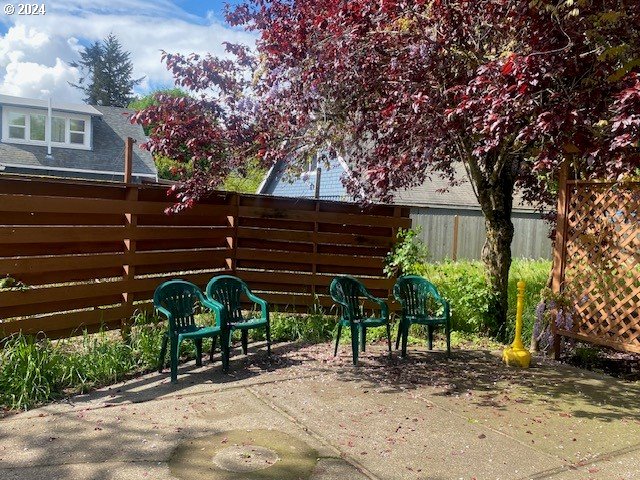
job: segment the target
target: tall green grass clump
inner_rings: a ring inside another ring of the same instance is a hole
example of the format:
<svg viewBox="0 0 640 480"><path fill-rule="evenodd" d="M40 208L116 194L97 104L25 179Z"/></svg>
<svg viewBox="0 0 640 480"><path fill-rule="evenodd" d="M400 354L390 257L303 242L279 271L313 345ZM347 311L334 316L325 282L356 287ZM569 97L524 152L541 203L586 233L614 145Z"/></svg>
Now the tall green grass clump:
<svg viewBox="0 0 640 480"><path fill-rule="evenodd" d="M54 399L59 395L64 385L64 375L63 358L58 348L49 339L37 340L31 336L15 335L8 339L0 350L0 403L12 409L27 409Z"/></svg>
<svg viewBox="0 0 640 480"><path fill-rule="evenodd" d="M336 325L336 317L320 313L315 313L304 315L276 312L271 315L271 333L272 341L299 341L313 343L323 342L332 338ZM261 339L264 337L263 330L257 332Z"/></svg>
<svg viewBox="0 0 640 480"><path fill-rule="evenodd" d="M114 383L122 379L137 368L139 364L130 345L117 336L104 331L100 331L96 334L90 335L85 332L79 342L77 338L63 341L58 347L65 350L62 363L63 381L64 386L71 389L75 392L85 392L94 387Z"/></svg>

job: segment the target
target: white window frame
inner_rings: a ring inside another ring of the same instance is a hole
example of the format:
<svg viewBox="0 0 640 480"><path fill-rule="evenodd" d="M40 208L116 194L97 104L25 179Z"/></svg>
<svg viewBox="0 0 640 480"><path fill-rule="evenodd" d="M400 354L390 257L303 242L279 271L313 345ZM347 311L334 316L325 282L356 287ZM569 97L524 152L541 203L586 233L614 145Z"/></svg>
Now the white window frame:
<svg viewBox="0 0 640 480"><path fill-rule="evenodd" d="M29 132L27 129L30 122L29 116L22 113L23 112L8 112L6 116L6 120L4 120L3 123L6 121L7 127L6 125L7 138L11 141L27 141L29 138ZM10 113L13 113L19 115L23 115L25 119L25 126L18 125L14 125L10 124ZM24 139L16 138L9 138L10 127L13 127L22 129L24 133Z"/></svg>
<svg viewBox="0 0 640 480"><path fill-rule="evenodd" d="M9 106L2 106L2 143L9 143L27 145L47 146L47 141L30 140L30 115L37 114L47 116L47 110L26 108ZM64 112L53 110L51 116L65 118L65 142L51 142L52 147L86 150L91 150L91 135L92 129L91 116L78 113ZM24 140L9 137L9 113L26 114L25 136ZM84 121L84 143L80 144L70 143L70 121L71 119ZM49 125L45 119L45 139L48 138L47 132Z"/></svg>

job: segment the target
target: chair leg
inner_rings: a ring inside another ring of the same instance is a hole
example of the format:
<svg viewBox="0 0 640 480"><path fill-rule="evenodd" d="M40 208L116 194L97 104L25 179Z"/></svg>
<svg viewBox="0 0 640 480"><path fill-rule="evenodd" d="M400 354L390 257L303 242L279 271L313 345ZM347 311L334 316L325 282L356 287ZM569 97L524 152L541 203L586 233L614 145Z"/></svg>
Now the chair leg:
<svg viewBox="0 0 640 480"><path fill-rule="evenodd" d="M179 347L180 343L177 337L172 337L170 344L171 368L171 382L176 384L177 380L177 371L179 356Z"/></svg>
<svg viewBox="0 0 640 480"><path fill-rule="evenodd" d="M451 351L450 342L450 338L451 330L450 323L448 320L445 326L446 343L447 351L447 357L450 357Z"/></svg>
<svg viewBox="0 0 640 480"><path fill-rule="evenodd" d="M360 351L365 353L366 349L366 327L361 325L360 330Z"/></svg>
<svg viewBox="0 0 640 480"><path fill-rule="evenodd" d="M230 341L231 331L223 331L221 336L221 340L222 362L223 372L226 373L229 371Z"/></svg>
<svg viewBox="0 0 640 480"><path fill-rule="evenodd" d="M433 348L433 327L432 325L428 325L427 327L428 331L428 346L429 350L432 350Z"/></svg>
<svg viewBox="0 0 640 480"><path fill-rule="evenodd" d="M355 324L351 324L351 330L352 350L353 362L354 366L358 366L359 340L359 325Z"/></svg>
<svg viewBox="0 0 640 480"><path fill-rule="evenodd" d="M164 334L162 341L161 349L159 358L158 371L160 373L162 373L164 366L165 359L167 350L168 337Z"/></svg>
<svg viewBox="0 0 640 480"><path fill-rule="evenodd" d="M389 353L393 352L392 351L391 338L391 327L389 323L387 323L386 326L387 333L388 347Z"/></svg>
<svg viewBox="0 0 640 480"><path fill-rule="evenodd" d="M242 351L244 355L247 355L248 345L248 330L242 330L241 335L241 337Z"/></svg>
<svg viewBox="0 0 640 480"><path fill-rule="evenodd" d="M396 350L399 348L401 336L403 331L403 320L399 320L398 325L397 335L396 344Z"/></svg>
<svg viewBox="0 0 640 480"><path fill-rule="evenodd" d="M342 324L339 323L336 337L334 352L334 358L337 354L339 341L340 339L342 328Z"/></svg>
<svg viewBox="0 0 640 480"><path fill-rule="evenodd" d="M196 366L202 366L202 342L203 344L202 338L199 338L194 340L194 341L196 348L196 358L195 360Z"/></svg>
<svg viewBox="0 0 640 480"><path fill-rule="evenodd" d="M410 324L408 324L403 326L402 333L402 356L403 358L407 356L407 349L408 335Z"/></svg>
<svg viewBox="0 0 640 480"><path fill-rule="evenodd" d="M210 356L209 358L210 362L213 362L213 358L214 356L217 338L217 335L214 335L211 340L212 344L211 342Z"/></svg>
<svg viewBox="0 0 640 480"><path fill-rule="evenodd" d="M266 326L266 331L267 351L267 355L270 356L271 354L271 338L270 327L270 323L268 320Z"/></svg>

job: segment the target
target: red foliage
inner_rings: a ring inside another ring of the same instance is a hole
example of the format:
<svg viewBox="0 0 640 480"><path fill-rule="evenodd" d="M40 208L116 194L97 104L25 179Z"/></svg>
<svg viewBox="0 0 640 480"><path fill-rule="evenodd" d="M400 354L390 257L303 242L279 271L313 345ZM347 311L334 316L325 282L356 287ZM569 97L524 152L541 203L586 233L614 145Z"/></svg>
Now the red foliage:
<svg viewBox="0 0 640 480"><path fill-rule="evenodd" d="M248 155L255 155L267 167L279 158L293 161L328 145L346 156L354 174L346 182L351 192L368 199L387 199L397 189L421 185L428 176L436 173L454 182L455 165L463 163L486 219L488 238L483 254L496 297L495 315L501 329L506 318L507 280L513 231L511 219L513 191L517 184L531 202L552 203L552 181L567 152L574 155L574 168L582 174L617 178L639 168L640 90L637 74L640 64L640 3L617 0L580 0L573 2L553 0L247 0L227 11L228 22L258 33L256 52L237 45L226 45L234 59L163 54L164 60L180 86L194 91L194 99L169 99L138 114L134 120L154 127L146 148L180 160L195 162L195 177L175 189L183 205L190 205L242 164Z"/></svg>
<svg viewBox="0 0 640 480"><path fill-rule="evenodd" d="M629 123L637 111L629 79L638 66L640 14L638 2L584 1L567 8L550 1L467 0L441 2L405 1L253 0L229 11L228 21L259 32L260 77L256 90L261 100L261 125L277 142L268 144L266 159L279 158L301 146L324 146L329 140L348 155L357 179L349 185L355 192L364 187L368 196L383 198L397 188L420 184L431 171L452 176L452 164L461 160L478 166L477 189L499 169L510 168L532 201L549 197L537 177L553 175L567 151L580 152L586 174L615 176L632 171L639 165L637 152L638 130ZM605 128L601 120L615 122Z"/></svg>

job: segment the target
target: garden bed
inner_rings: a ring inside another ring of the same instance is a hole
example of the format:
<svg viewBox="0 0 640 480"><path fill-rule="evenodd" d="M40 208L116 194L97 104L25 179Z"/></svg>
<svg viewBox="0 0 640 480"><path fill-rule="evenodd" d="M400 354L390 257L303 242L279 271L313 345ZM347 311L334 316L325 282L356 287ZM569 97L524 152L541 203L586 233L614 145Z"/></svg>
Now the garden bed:
<svg viewBox="0 0 640 480"><path fill-rule="evenodd" d="M640 354L626 352L622 352L609 348L580 343L577 343L571 347L567 347L565 352L561 359L562 362L584 369L601 373L625 380L630 381L640 381Z"/></svg>

